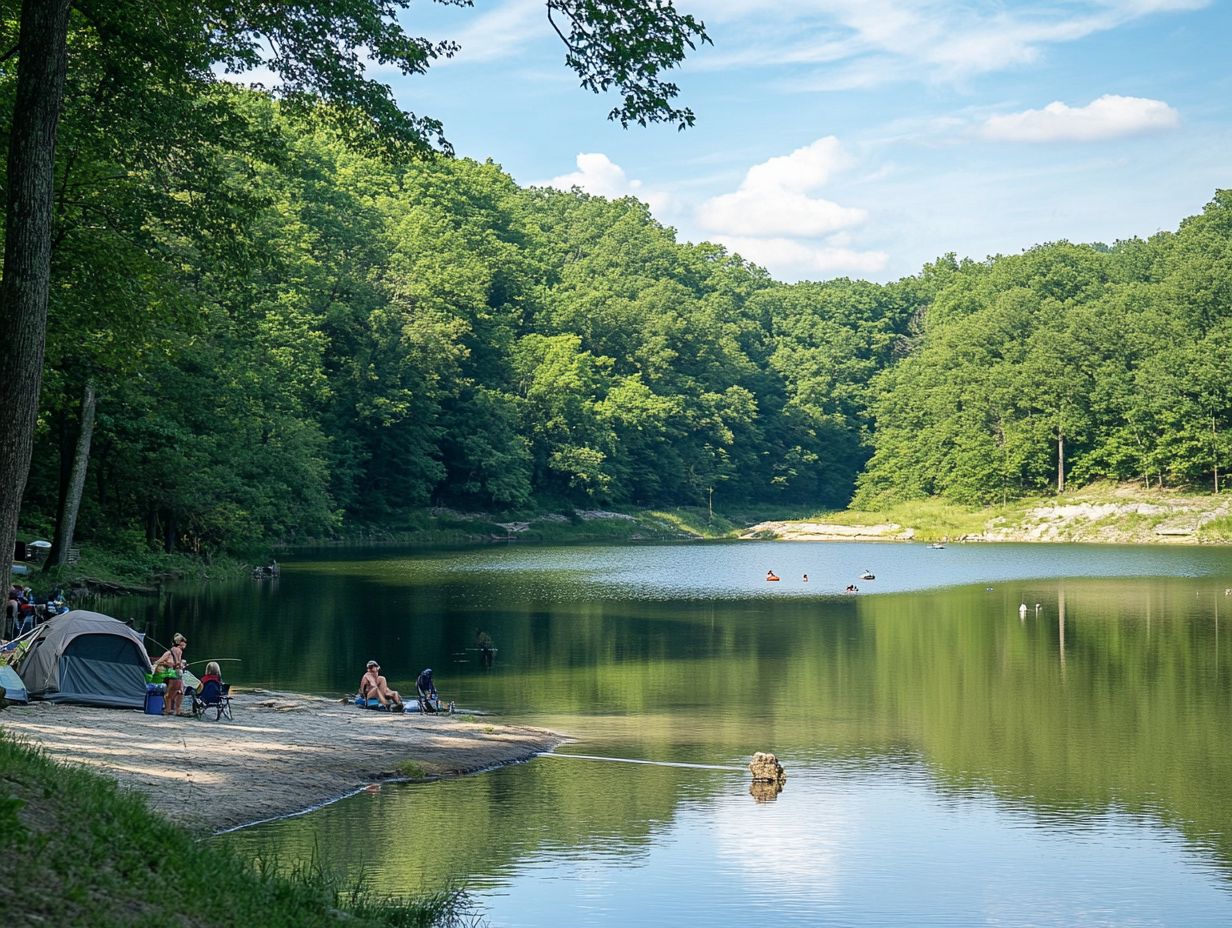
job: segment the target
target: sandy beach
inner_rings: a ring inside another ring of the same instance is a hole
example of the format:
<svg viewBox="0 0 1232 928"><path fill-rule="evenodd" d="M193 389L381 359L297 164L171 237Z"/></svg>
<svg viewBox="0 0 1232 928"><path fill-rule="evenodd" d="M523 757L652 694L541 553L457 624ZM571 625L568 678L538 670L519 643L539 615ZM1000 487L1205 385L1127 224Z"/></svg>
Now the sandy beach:
<svg viewBox="0 0 1232 928"><path fill-rule="evenodd" d="M146 795L155 810L191 828L214 832L309 809L384 780L399 777L398 766L411 761L428 777L460 775L532 758L567 739L544 729L502 725L490 718L370 711L320 697L258 691L232 694L233 720L153 717L137 710L103 709L35 702L27 706L13 705L0 712L0 726L8 736L42 746L54 759L85 764Z"/></svg>

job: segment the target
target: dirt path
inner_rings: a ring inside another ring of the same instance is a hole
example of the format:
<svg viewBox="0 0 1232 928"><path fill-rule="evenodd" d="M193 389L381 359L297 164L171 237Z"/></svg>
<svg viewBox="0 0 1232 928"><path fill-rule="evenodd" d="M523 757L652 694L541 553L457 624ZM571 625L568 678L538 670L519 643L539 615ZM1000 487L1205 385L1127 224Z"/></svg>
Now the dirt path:
<svg viewBox="0 0 1232 928"><path fill-rule="evenodd" d="M563 742L564 737L542 729L495 725L488 719L369 711L323 698L257 691L232 696L234 721L151 716L135 710L101 709L36 702L28 706L11 706L0 713L0 726L8 736L40 745L55 759L83 763L146 795L155 809L188 827L217 831L312 808L380 780L398 776L398 765L410 761L429 777L468 773L530 758Z"/></svg>

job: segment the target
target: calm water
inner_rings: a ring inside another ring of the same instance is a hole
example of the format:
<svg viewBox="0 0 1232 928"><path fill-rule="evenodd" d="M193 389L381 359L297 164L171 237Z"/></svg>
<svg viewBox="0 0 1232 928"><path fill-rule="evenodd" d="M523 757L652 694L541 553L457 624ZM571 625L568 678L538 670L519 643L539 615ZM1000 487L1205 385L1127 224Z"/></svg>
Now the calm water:
<svg viewBox="0 0 1232 928"><path fill-rule="evenodd" d="M289 862L316 857L381 892L400 895L463 882L488 924L503 926L668 924L705 926L759 919L782 925L1226 925L1232 923L1232 641L1232 550L971 545L931 550L922 545L740 543L653 547L499 548L465 552L324 554L286 562L281 580L167 594L159 601L110 601L103 610L147 623L158 640L185 631L198 658L241 658L223 666L236 684L340 695L353 690L368 657L378 658L396 687L412 690L415 673L432 665L444 697L499 717L552 727L577 739L554 756L456 781L383 787L304 816L223 836L249 854ZM777 798L753 797L743 767L756 749L778 753L790 777ZM477 628L494 638L497 658L485 668L475 647Z"/></svg>

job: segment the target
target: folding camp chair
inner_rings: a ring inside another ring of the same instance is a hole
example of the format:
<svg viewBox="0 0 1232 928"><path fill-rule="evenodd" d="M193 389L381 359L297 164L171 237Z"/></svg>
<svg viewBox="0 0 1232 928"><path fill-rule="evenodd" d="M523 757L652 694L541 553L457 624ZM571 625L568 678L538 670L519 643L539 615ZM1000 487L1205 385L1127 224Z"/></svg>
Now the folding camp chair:
<svg viewBox="0 0 1232 928"><path fill-rule="evenodd" d="M202 684L200 692L196 694L193 703L193 715L198 718L203 718L208 711L213 710L215 714L215 721L225 717L228 721L233 719L231 711L229 693L230 685L211 679Z"/></svg>

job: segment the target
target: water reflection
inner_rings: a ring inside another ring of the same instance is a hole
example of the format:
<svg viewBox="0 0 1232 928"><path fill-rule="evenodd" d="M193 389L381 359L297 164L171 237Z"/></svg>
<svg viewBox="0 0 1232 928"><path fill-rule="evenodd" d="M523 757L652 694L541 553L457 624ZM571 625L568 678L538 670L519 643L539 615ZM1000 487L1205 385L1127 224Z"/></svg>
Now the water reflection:
<svg viewBox="0 0 1232 928"><path fill-rule="evenodd" d="M301 819L228 837L255 854L266 843L284 861L323 848L332 865L366 873L385 892L413 892L459 875L468 879L495 925L612 924L652 912L656 921L703 925L773 914L784 923L971 924L1225 924L1232 916L1227 890L1232 854L1232 756L1225 748L1232 710L1225 655L1229 552L1010 546L925 548L884 545L705 546L646 549L520 549L284 564L277 590L265 584L172 593L142 615L165 634L178 629L217 655L243 657L235 682L337 694L354 685L365 660L378 653L396 689L431 665L447 698L574 734L574 753L741 768L756 749L776 752L790 773L789 788L769 803L750 800L747 773L550 759L466 780L366 794ZM356 856L374 829L408 852L368 861ZM879 595L842 596L846 579L871 564ZM478 631L499 645L498 658L484 665ZM809 585L763 582L767 566L786 579L810 575ZM432 846L427 861L410 849Z"/></svg>

